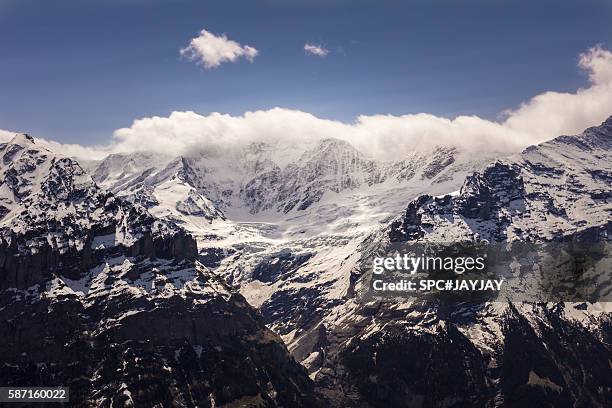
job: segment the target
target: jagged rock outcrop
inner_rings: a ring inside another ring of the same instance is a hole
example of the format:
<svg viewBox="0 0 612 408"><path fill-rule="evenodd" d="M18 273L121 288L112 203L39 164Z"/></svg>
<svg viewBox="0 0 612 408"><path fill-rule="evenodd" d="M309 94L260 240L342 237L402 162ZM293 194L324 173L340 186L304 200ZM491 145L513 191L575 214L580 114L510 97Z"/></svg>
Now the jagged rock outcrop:
<svg viewBox="0 0 612 408"><path fill-rule="evenodd" d="M526 242L610 245L612 203L604 197L611 188L606 176L612 169L612 118L600 126L588 129L581 135L560 137L538 146L531 147L515 158L495 162L482 171L469 176L457 194L436 197L422 196L410 202L405 212L384 229L361 243L361 258L355 260L353 295L342 304L333 307L319 323L325 326L326 346L310 349L323 357L306 359L320 390L332 406L425 406L429 407L456 406L552 407L567 406L605 407L612 398L610 331L612 312L606 303L569 302L527 303L448 302L440 298L393 300L359 298L358 292L368 290L368 270L360 270L361 263L385 245L402 242L448 243L486 240L493 243ZM296 340L295 350L312 340ZM610 282L604 277L599 278L603 285Z"/></svg>
<svg viewBox="0 0 612 408"><path fill-rule="evenodd" d="M66 386L70 388L70 405L75 407L112 406L197 406L204 407L227 406L318 406L313 385L306 372L289 354L281 339L267 328L261 318L242 296L197 261L198 253L194 238L171 222L154 218L142 206L122 200L101 189L75 161L38 146L30 137L20 135L0 147L0 201L5 209L0 224L0 325L0 382L7 386Z"/></svg>

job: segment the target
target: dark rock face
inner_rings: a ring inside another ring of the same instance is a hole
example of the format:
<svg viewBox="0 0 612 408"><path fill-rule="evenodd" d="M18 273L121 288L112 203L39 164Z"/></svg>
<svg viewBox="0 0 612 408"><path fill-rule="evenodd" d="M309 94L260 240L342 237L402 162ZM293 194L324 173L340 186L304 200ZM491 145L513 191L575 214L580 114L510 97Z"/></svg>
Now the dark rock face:
<svg viewBox="0 0 612 408"><path fill-rule="evenodd" d="M162 301L123 296L86 306L77 299L66 297L60 302L42 300L32 303L14 302L0 313L0 326L3 334L0 338L0 346L3 351L0 381L9 386L70 386L71 406L171 406L175 405L211 407L226 404L266 406L316 406L317 402L313 397L313 387L303 368L291 359L279 338L263 326L253 311L239 295L233 295L228 301L213 299L204 305L195 298L171 297Z"/></svg>
<svg viewBox="0 0 612 408"><path fill-rule="evenodd" d="M216 268L220 265L222 260L234 253L235 249L208 247L202 249L199 254L198 259L202 264L208 268L212 269Z"/></svg>
<svg viewBox="0 0 612 408"><path fill-rule="evenodd" d="M424 205L432 200L431 196L424 195L409 203L403 218L393 221L389 230L389 237L392 242L401 242L419 238L423 236L422 224L421 221L422 219L420 210Z"/></svg>
<svg viewBox="0 0 612 408"><path fill-rule="evenodd" d="M461 194L456 204L458 213L469 218L480 218L486 220L490 218L498 203L505 203L515 199L519 199L525 194L523 181L518 170L511 167L510 165L497 162L490 166L481 174L477 173L467 178L461 190Z"/></svg>
<svg viewBox="0 0 612 408"><path fill-rule="evenodd" d="M309 330L320 321L321 315L319 308L323 305L328 306L317 288L303 288L294 292L280 291L272 295L271 299L263 305L260 311L267 324L274 323L275 329L279 334L283 335L287 334L299 326L299 332ZM292 305L291 309L286 306Z"/></svg>
<svg viewBox="0 0 612 408"><path fill-rule="evenodd" d="M611 355L609 348L580 325L563 320L560 316L560 310L546 310L546 320L539 323L535 330L515 308L510 308L506 314L503 327L505 340L499 373L501 380L502 393L506 406L513 407L536 406L542 407L579 406L604 406L612 397L612 385L610 381L610 367L606 357Z"/></svg>
<svg viewBox="0 0 612 408"><path fill-rule="evenodd" d="M155 235L147 231L144 235L129 246L118 245L107 249L91 249L88 245L80 250L74 247L70 247L64 252L59 252L46 242L42 242L36 249L36 253L28 253L27 237L9 232L0 240L0 289L6 289L11 288L24 289L37 284L42 285L54 275L67 277L71 279L78 279L89 270L102 262L109 257L125 255L132 257L158 258L181 260L195 260L197 256L197 247L194 238L182 231L177 231L176 235L166 236ZM85 237L85 243L91 244L96 235L91 230Z"/></svg>
<svg viewBox="0 0 612 408"><path fill-rule="evenodd" d="M479 350L452 325L447 327L440 327L433 333L423 333L405 326L390 327L383 333L379 333L362 341L355 338L339 357L346 369L350 380L373 406L409 407L414 406L443 406L447 404L454 406L477 406L490 397L485 379L486 363ZM370 359L373 354L376 358Z"/></svg>
<svg viewBox="0 0 612 408"><path fill-rule="evenodd" d="M612 396L609 361L611 354L608 344L583 326L564 317L563 305L556 308L533 305L516 308L512 305L497 318L502 329L496 342L485 349L476 345L473 338L465 335L465 317L470 309L466 304L448 314L441 305L422 303L400 312L384 304L362 309L352 324L327 334L329 344L326 359L316 378L318 389L332 406L413 407L487 407L491 406L516 407L605 407ZM435 323L424 325L418 313L437 316ZM368 329L373 322L384 323L385 330L375 331ZM489 313L486 306L476 316L477 321ZM527 320L538 315L536 326ZM484 330L497 330L491 326Z"/></svg>
<svg viewBox="0 0 612 408"><path fill-rule="evenodd" d="M0 233L0 383L12 386L66 386L70 388L70 405L75 407L122 406L148 407L159 406L213 407L217 406L300 407L318 406L312 383L305 369L291 358L281 339L265 327L261 318L242 297L197 261L198 250L194 239L174 224L153 218L142 206L121 200L100 189L76 162L36 146L31 139L22 137L0 147L6 165L0 169L0 182L7 185L11 193L0 197L6 211Z"/></svg>
<svg viewBox="0 0 612 408"><path fill-rule="evenodd" d="M271 282L282 278L283 275L288 274L294 271L306 262L313 256L309 253L301 254L292 254L290 250L285 250L263 260L255 266L252 277L254 280L258 280L262 282Z"/></svg>
<svg viewBox="0 0 612 408"><path fill-rule="evenodd" d="M608 407L612 398L611 314L608 305L585 303L530 303L444 302L438 299L397 301L374 299L367 302L347 300L341 309L332 311L339 322L327 319L324 333L318 336L326 339L314 368L317 387L332 407L354 407ZM405 212L386 228L361 243L362 260L378 252L379 247L397 242L468 242L483 240L496 243L521 242L610 243L610 206L605 197L610 188L607 178L612 160L612 129L610 120L599 127L587 129L582 135L561 137L527 150L517 160L492 163L483 171L468 177L458 194L441 197L421 196L409 203ZM354 286L358 287L369 275L356 264Z"/></svg>

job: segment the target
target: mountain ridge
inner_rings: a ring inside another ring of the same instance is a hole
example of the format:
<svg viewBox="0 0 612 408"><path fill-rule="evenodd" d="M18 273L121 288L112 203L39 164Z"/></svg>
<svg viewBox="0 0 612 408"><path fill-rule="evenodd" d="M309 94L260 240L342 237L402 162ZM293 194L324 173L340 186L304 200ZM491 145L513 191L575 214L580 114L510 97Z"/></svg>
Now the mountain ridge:
<svg viewBox="0 0 612 408"><path fill-rule="evenodd" d="M297 163L276 164L270 145L254 144L224 172L219 156L165 157L143 154L114 155L91 167L99 182L124 194L123 199L100 188L77 163L36 148L26 137L1 146L0 203L5 209L0 224L7 239L0 243L2 318L2 331L19 333L2 339L8 358L0 371L0 378L48 382L74 380L74 372L94 380L74 383L84 402L109 400L121 403L135 397L142 404L175 400L212 407L230 402L268 406L311 406L318 403L314 387L329 406L543 406L604 406L612 397L609 369L612 311L606 304L581 302L448 304L437 300L364 300L371 274L363 261L391 243L483 241L506 243L591 240L605 244L611 237L612 117L599 126L588 128L581 135L563 136L479 167L487 158L470 159L450 145L380 165L353 148L348 142L331 138L309 147ZM44 357L43 338L52 338L55 344L69 344L67 356L53 361L60 369L34 365ZM68 331L58 330L66 313L74 318ZM112 370L120 370L127 383L113 380ZM105 344L113 344L109 358L102 358ZM141 381L144 372L153 373L154 382ZM159 395L147 390L157 381ZM22 283L10 280L12 276L28 278ZM39 339L35 327L46 335Z"/></svg>
<svg viewBox="0 0 612 408"><path fill-rule="evenodd" d="M140 205L127 202L100 188L75 161L36 145L33 139L21 135L0 146L0 201L6 210L0 222L0 327L1 337L0 379L6 386L66 386L70 388L70 406L146 406L180 404L188 406L216 406L226 404L254 404L267 407L286 406L318 406L318 400L304 369L291 358L280 338L266 328L255 310L232 288L198 261L196 241L181 228L171 222L154 218Z"/></svg>

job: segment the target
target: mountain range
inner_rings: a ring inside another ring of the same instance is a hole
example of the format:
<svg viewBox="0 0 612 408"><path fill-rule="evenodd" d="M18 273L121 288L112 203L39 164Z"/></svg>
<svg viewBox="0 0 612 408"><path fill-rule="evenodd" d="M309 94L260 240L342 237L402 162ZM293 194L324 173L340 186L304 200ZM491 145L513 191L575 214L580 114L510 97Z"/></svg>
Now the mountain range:
<svg viewBox="0 0 612 408"><path fill-rule="evenodd" d="M6 385L69 385L74 406L222 406L447 407L606 406L612 399L612 309L607 302L561 302L533 303L493 302L447 304L438 300L361 300L371 274L362 263L384 245L397 242L440 242L485 240L499 243L572 241L587 237L594 242L609 242L612 229L612 118L575 136L561 136L508 158L474 153L452 146L440 146L406 156L375 160L346 141L329 137L311 145L288 148L259 142L228 152L200 150L180 157L142 152L112 154L100 161L73 159L39 146L34 138L21 134L0 145L0 307L1 343L0 377Z"/></svg>

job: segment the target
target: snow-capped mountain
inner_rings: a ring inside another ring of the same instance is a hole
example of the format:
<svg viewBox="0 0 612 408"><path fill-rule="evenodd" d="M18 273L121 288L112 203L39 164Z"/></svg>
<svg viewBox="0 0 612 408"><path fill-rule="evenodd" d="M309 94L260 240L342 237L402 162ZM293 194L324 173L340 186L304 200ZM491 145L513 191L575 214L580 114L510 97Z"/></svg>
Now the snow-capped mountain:
<svg viewBox="0 0 612 408"><path fill-rule="evenodd" d="M0 381L7 386L66 386L70 388L70 405L75 406L167 406L174 404L189 406L218 406L227 404L267 406L317 406L312 384L303 368L291 358L279 337L269 330L245 300L217 276L197 261L197 244L189 234L169 221L154 218L140 205L127 202L100 188L76 161L39 146L28 135L17 135L7 143L0 144L0 201L2 210L0 222L0 324Z"/></svg>
<svg viewBox="0 0 612 408"><path fill-rule="evenodd" d="M187 185L209 200L211 205L220 212L207 218L211 221L223 217L221 211L242 209L249 214L254 215L264 212L286 214L292 211L304 210L321 201L325 194L359 190L385 183L396 183L409 180L441 183L452 178L455 171L473 168L487 159L475 160L468 154L451 147L438 147L429 152L415 153L399 160L382 161L369 158L345 141L328 137L307 150L288 163L281 165L283 152L266 143L253 143L237 152L230 152L224 155L201 152L188 156L172 157L149 153L112 154L100 162L89 163L93 178L101 185L117 194L139 200L151 207L155 207L164 203L163 191L167 183ZM182 196L164 197L179 203L183 203Z"/></svg>
<svg viewBox="0 0 612 408"><path fill-rule="evenodd" d="M423 195L411 201L402 215L366 238L356 238L304 257L282 252L256 265L252 283L247 285L269 326L283 337L296 357L308 368L318 387L332 406L592 406L605 406L612 398L610 338L612 333L612 310L609 303L472 303L446 304L437 300L360 300L359 294L368 290L370 272L362 269L362 261L390 242L453 242L486 239L493 242L541 242L582 240L586 237L592 242L610 242L612 223L611 183L612 179L612 117L600 126L587 129L582 135L559 137L549 142L528 148L520 155L494 162L481 171L468 176L459 191L439 196Z"/></svg>
<svg viewBox="0 0 612 408"><path fill-rule="evenodd" d="M311 406L317 404L312 381L329 406L430 406L434 407L487 406L605 406L612 397L611 371L612 310L607 303L446 303L436 300L362 300L371 276L362 261L393 242L445 242L486 240L492 242L544 242L588 239L608 243L612 227L612 119L577 136L562 136L508 158L479 157L449 145L381 162L341 140L329 138L302 148L284 149L260 142L229 152L200 151L178 157L144 153L114 154L86 165L91 177L75 161L37 146L32 139L22 135L0 146L1 271L2 331L18 333L2 338L2 350L8 350L0 376L20 383L63 384L70 380L85 404L109 399L121 403L131 400L150 405L173 400L202 405ZM288 356L284 343L307 372ZM41 364L54 355L53 365Z"/></svg>
<svg viewBox="0 0 612 408"><path fill-rule="evenodd" d="M201 261L216 269L232 283L238 283L244 279L243 275L251 273L257 262L278 252L326 247L366 233L381 222L385 222L399 212L406 201L423 192L438 194L458 189L464 177L488 161L486 154L479 158L453 147L438 147L430 151L414 153L408 156L384 161L371 158L343 140L328 138L315 143L290 150L264 143L256 143L228 152L195 152L189 156L171 157L144 153L114 154L99 162L89 164L93 177L100 185L129 200L144 204L155 216L175 221L195 236L200 247Z"/></svg>
<svg viewBox="0 0 612 408"><path fill-rule="evenodd" d="M541 241L579 232L589 228L606 228L611 219L612 209L612 117L600 126L587 129L583 134L576 136L562 136L540 145L527 148L519 157L495 162L479 173L469 176L456 197L447 196L440 200L425 196L412 203L404 217L396 221L393 226L393 237L407 239L456 240L472 237L494 241L506 240ZM454 231L452 236L444 235L450 231ZM424 223L428 224L427 228L422 228Z"/></svg>

